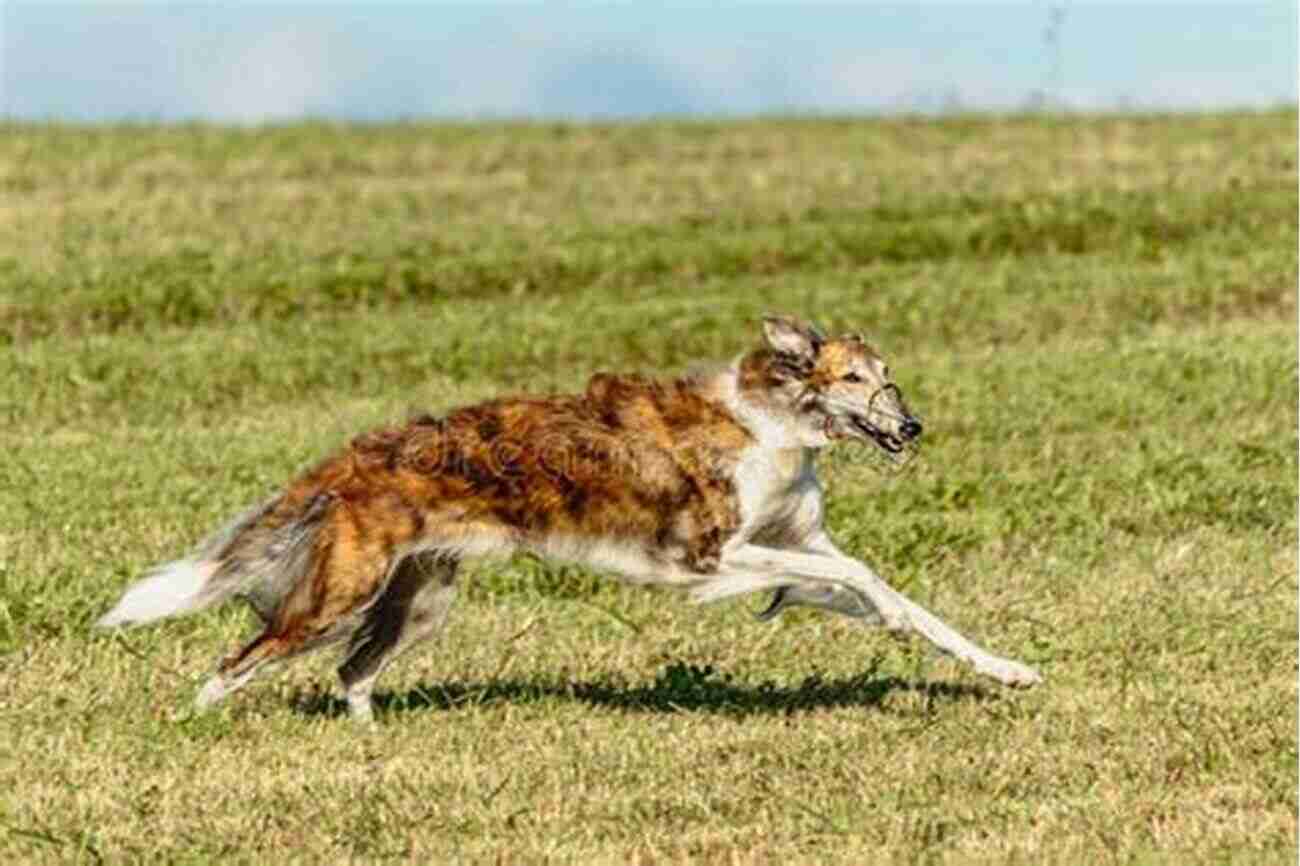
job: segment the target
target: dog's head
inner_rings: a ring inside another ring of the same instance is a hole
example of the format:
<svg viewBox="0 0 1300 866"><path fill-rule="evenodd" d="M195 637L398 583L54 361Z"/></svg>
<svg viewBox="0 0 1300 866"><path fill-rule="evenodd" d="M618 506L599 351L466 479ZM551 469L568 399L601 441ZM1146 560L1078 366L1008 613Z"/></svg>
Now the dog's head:
<svg viewBox="0 0 1300 866"><path fill-rule="evenodd" d="M907 406L882 357L861 336L854 334L828 339L811 325L785 316L768 316L763 319L764 348L747 358L749 397L758 399L768 411L781 412L789 426L793 424L800 442L814 447L845 438L872 443L896 462L901 459L922 433L922 424Z"/></svg>

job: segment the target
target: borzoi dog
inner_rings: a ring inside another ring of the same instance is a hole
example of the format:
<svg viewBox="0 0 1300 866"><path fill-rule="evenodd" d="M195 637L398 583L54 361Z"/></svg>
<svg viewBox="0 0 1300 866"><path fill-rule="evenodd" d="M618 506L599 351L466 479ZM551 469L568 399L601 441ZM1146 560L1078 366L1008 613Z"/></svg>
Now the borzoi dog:
<svg viewBox="0 0 1300 866"><path fill-rule="evenodd" d="M196 698L199 708L208 708L270 666L332 642L348 642L339 672L353 718L372 721L372 688L383 669L400 651L440 630L455 595L457 567L464 558L520 552L586 564L632 583L682 588L702 602L762 591L775 593L762 619L793 605L813 606L867 621L897 633L916 631L944 651L1006 685L1030 685L1042 679L1032 667L990 654L890 587L870 567L838 550L827 533L814 455L833 442L855 439L899 461L923 432L878 353L856 334L829 340L806 322L768 316L760 344L721 372L669 380L599 374L577 395L504 398L366 433L204 541L187 557L158 567L129 589L99 626L140 623L195 611L237 595L249 603L265 627L250 643L224 659Z"/></svg>

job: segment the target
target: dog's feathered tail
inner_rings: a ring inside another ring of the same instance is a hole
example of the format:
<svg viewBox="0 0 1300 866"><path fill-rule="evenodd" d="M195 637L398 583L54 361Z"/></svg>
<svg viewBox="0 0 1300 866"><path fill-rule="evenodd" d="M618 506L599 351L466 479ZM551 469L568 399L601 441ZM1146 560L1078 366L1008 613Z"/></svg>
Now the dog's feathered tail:
<svg viewBox="0 0 1300 866"><path fill-rule="evenodd" d="M96 624L100 628L144 623L179 614L192 612L218 599L205 591L209 580L218 565L214 562L199 562L189 559L183 559L161 565L151 570L140 580L129 588L114 608L99 619Z"/></svg>
<svg viewBox="0 0 1300 866"><path fill-rule="evenodd" d="M321 494L305 502L292 504L277 498L247 511L202 542L188 557L154 567L127 590L118 603L95 623L100 628L147 623L169 617L192 613L237 595L245 597L263 619L268 619L283 597L308 568L321 520L331 498Z"/></svg>

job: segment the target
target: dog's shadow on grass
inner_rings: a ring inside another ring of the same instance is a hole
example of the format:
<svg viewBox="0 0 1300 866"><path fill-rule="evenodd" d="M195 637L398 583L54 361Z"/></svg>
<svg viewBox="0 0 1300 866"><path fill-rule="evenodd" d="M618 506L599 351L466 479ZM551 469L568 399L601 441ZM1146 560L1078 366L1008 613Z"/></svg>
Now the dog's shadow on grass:
<svg viewBox="0 0 1300 866"><path fill-rule="evenodd" d="M915 682L892 676L878 676L873 672L830 680L812 675L797 685L737 684L712 668L676 663L667 666L652 683L632 685L613 677L582 681L558 679L496 679L484 682L448 682L424 684L404 692L376 693L373 701L380 714L389 716L416 711L446 711L465 707L509 703L523 705L557 700L580 702L597 707L636 713L669 713L700 712L739 717L786 715L823 709L847 707L878 708L894 693L913 693L923 696L926 704L995 699L989 691L977 685L939 682ZM331 694L317 693L300 697L294 705L302 714L335 716L347 714L347 703Z"/></svg>

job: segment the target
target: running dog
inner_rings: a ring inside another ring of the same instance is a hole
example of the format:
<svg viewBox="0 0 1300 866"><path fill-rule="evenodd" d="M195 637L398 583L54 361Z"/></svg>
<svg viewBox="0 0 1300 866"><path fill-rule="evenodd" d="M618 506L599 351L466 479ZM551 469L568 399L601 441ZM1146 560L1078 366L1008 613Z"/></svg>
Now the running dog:
<svg viewBox="0 0 1300 866"><path fill-rule="evenodd" d="M264 624L260 635L222 661L196 698L198 708L209 708L266 668L334 642L348 642L339 670L351 716L365 723L373 720L371 693L378 676L400 651L439 631L455 598L457 568L464 558L524 552L610 571L629 583L681 588L703 602L767 590L775 593L761 620L796 605L825 609L902 633L913 631L1002 684L1024 686L1042 681L1032 667L990 654L890 587L870 567L838 550L824 528L823 493L814 471L817 451L841 439L865 443L895 462L904 458L923 431L878 353L857 334L828 339L809 324L785 317L765 317L762 343L720 372L668 380L598 373L580 395L504 398L366 433L201 543L189 556L149 571L98 623L102 627L149 622L202 609L235 596L246 600Z"/></svg>

